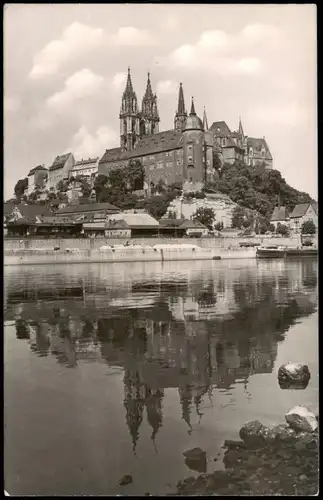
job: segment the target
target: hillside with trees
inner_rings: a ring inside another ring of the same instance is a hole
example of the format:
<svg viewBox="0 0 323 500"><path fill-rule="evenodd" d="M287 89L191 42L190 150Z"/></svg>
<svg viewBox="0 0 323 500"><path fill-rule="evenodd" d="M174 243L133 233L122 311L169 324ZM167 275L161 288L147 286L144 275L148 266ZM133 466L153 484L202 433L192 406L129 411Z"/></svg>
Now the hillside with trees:
<svg viewBox="0 0 323 500"><path fill-rule="evenodd" d="M203 199L210 193L214 192L228 195L231 200L238 205L233 213L232 227L245 230L251 228L257 232L263 233L270 229L270 218L274 208L278 203L291 211L296 204L313 201L307 193L298 191L289 185L277 170L266 169L264 164L249 166L242 162L236 161L233 165L224 163L223 167L215 154L214 162L215 173L213 182L207 184L201 193L184 193L184 197L188 200L192 198ZM124 168L112 171L107 175L100 174L90 182L86 179L78 176L58 183L58 192L50 190L46 201L39 199L40 191L36 190L28 196L25 194L28 183L27 177L18 181L14 189L16 200L31 203L47 204L56 201L63 200L66 192L75 181L80 186L82 198L87 199L93 193L91 201L108 202L122 209L144 209L158 219L165 215L171 201L182 194L182 188L179 182L168 186L161 180L155 185L150 185L150 196L144 189L144 168L139 160L131 160ZM196 214L196 219L210 227L211 215L215 221L215 214L201 213Z"/></svg>
<svg viewBox="0 0 323 500"><path fill-rule="evenodd" d="M282 206L286 206L288 211L291 211L296 204L311 202L311 198L307 193L298 191L287 183L278 170L270 169L266 169L262 163L257 166L249 166L242 162L236 161L233 165L229 164L224 164L222 168L218 171L218 180L205 188L210 187L229 196L233 201L243 207L254 210L269 220L274 208L278 203Z"/></svg>

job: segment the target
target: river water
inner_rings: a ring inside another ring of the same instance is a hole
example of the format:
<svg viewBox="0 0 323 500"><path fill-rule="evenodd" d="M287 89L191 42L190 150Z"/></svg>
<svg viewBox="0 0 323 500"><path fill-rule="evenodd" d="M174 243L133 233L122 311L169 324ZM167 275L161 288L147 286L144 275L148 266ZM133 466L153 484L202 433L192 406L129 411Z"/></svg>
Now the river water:
<svg viewBox="0 0 323 500"><path fill-rule="evenodd" d="M304 404L314 411L318 409L318 368L317 261L309 259L301 261L269 261L251 260L114 264L70 265L13 267L4 269L4 362L5 488L11 495L67 495L164 494L174 491L178 480L199 473L186 467L183 451L199 446L208 453L207 472L222 468L223 446L224 439L237 439L240 427L249 420L259 419L264 424L284 423L284 413L297 404ZM306 362L311 372L311 381L305 390L281 390L276 376L279 366L287 361ZM117 485L124 474L132 474L133 482L125 487Z"/></svg>

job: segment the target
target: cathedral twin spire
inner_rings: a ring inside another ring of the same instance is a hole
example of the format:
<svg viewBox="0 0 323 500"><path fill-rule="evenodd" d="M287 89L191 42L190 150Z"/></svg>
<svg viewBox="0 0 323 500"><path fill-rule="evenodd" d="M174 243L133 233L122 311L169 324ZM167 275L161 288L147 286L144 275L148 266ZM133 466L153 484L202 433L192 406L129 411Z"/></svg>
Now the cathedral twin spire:
<svg viewBox="0 0 323 500"><path fill-rule="evenodd" d="M159 117L157 105L157 98L156 94L153 94L149 72L148 75L146 89L142 102L142 108L140 112L138 105L137 97L132 84L130 68L128 68L128 72L125 89L123 93L120 114L120 140L122 151L128 151L134 149L141 138L146 135L150 135L158 132L159 122Z"/></svg>

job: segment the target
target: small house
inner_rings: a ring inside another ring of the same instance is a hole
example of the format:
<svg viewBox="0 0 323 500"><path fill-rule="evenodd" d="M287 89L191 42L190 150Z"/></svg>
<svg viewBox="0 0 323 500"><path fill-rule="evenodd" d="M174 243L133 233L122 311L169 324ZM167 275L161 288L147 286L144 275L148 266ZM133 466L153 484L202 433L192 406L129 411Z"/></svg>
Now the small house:
<svg viewBox="0 0 323 500"><path fill-rule="evenodd" d="M278 224L289 226L290 219L289 218L286 207L282 206L283 207L278 206L276 207L275 207L272 215L270 221L270 223L274 225L276 230L278 225Z"/></svg>
<svg viewBox="0 0 323 500"><path fill-rule="evenodd" d="M48 185L49 189L52 188L56 189L59 181L64 180L69 178L69 173L74 166L75 161L72 153L68 153L63 155L57 156L48 171Z"/></svg>
<svg viewBox="0 0 323 500"><path fill-rule="evenodd" d="M301 233L301 228L303 223L310 220L314 223L316 228L316 233L318 228L318 204L314 202L310 202L312 203L308 203L300 204L296 205L294 209L290 215L290 226L291 230L295 233Z"/></svg>

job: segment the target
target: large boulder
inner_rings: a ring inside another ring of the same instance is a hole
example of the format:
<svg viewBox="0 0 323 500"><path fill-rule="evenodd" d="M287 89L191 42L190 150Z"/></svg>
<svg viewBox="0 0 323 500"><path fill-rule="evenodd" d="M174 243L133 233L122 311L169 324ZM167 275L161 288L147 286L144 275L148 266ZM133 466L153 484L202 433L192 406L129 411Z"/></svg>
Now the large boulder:
<svg viewBox="0 0 323 500"><path fill-rule="evenodd" d="M266 427L257 420L255 421L251 421L243 425L239 433L240 437L246 445L247 447L251 448L255 448L262 447L265 443L265 436L268 430Z"/></svg>
<svg viewBox="0 0 323 500"><path fill-rule="evenodd" d="M186 460L185 459L185 464L192 470L199 472L206 472L207 468L207 461L206 452L202 450L203 449L197 447L186 451L183 454Z"/></svg>
<svg viewBox="0 0 323 500"><path fill-rule="evenodd" d="M307 365L300 363L294 363L290 362L281 366L278 371L278 378L279 384L282 389L305 389L307 386L311 377L310 372Z"/></svg>
<svg viewBox="0 0 323 500"><path fill-rule="evenodd" d="M294 431L312 432L316 431L318 427L318 422L314 413L313 413L308 409L304 406L296 406L290 410L285 416L286 421L292 429L296 430Z"/></svg>

